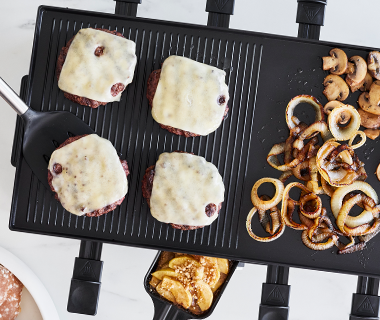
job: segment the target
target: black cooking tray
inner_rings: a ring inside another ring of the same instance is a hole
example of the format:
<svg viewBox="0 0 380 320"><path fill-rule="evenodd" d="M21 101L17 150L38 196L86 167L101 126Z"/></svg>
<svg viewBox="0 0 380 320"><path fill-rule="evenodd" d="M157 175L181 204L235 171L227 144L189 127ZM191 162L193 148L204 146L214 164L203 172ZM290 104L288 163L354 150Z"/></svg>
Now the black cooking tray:
<svg viewBox="0 0 380 320"><path fill-rule="evenodd" d="M110 140L128 162L131 172L129 179L129 191L123 204L113 212L97 218L78 217L67 212L37 180L20 154L21 129L17 129L12 159L17 166L10 221L12 230L106 242L117 244L200 254L258 263L266 263L373 276L380 276L380 237L375 237L364 251L339 257L334 249L318 252L306 248L301 241L301 233L288 228L280 240L263 244L250 238L245 228L246 215L251 208L250 191L255 181L264 176L278 177L279 173L266 163L266 156L272 145L285 139L288 133L285 121L285 107L291 98L299 94L313 94L324 104L326 100L322 94L323 88L322 82L327 73L321 69L321 57L337 46L345 50L348 56L359 55L366 57L368 52L375 49L257 33L121 16L41 6L38 13L28 87L27 103L36 110L66 110L75 114L86 122L101 136ZM174 135L162 129L152 118L146 97L146 81L152 70L158 69L165 58L173 54L182 55L226 70L230 96L228 116L219 129L206 137L186 138ZM215 164L223 177L226 190L224 203L219 217L211 226L193 231L176 230L155 220L150 214L148 206L142 195L141 182L146 168L154 164L161 153L174 150L192 152ZM56 61L60 50L81 27L92 27L116 29L135 42L138 61L133 82L127 88L120 101L96 109L80 106L65 99L58 87L55 73ZM366 169L369 174L368 182L379 192L379 183L373 174L379 159L374 151L378 141L369 141L356 152L366 164ZM355 105L358 93L354 93L346 102ZM253 230L260 234L260 227L258 221Z"/></svg>

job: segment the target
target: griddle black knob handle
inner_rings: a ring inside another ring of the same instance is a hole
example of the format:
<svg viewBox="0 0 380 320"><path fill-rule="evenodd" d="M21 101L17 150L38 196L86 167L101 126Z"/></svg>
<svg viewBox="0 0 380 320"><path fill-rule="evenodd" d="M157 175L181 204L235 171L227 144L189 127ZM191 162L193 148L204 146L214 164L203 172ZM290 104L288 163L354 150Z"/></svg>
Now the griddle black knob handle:
<svg viewBox="0 0 380 320"><path fill-rule="evenodd" d="M71 284L67 308L67 312L88 315L96 315L97 311L98 301L101 284L101 277L103 265L102 261L80 258L76 257Z"/></svg>
<svg viewBox="0 0 380 320"><path fill-rule="evenodd" d="M113 0L119 2L132 3L141 4L142 2L142 0Z"/></svg>
<svg viewBox="0 0 380 320"><path fill-rule="evenodd" d="M210 13L212 12L215 13L233 15L234 13L235 0L207 0L206 5L206 11Z"/></svg>
<svg viewBox="0 0 380 320"><path fill-rule="evenodd" d="M207 24L208 26L228 28L230 20L230 15L233 15L234 13L235 0L207 0L206 5L206 12L208 12L208 20Z"/></svg>
<svg viewBox="0 0 380 320"><path fill-rule="evenodd" d="M297 0L298 4L297 15L296 22L299 23L323 26L324 24L324 19L325 7L327 3L327 0Z"/></svg>
<svg viewBox="0 0 380 320"><path fill-rule="evenodd" d="M352 300L352 307L351 311L350 320L379 320L380 297L378 296L364 294L360 294L354 293Z"/></svg>
<svg viewBox="0 0 380 320"><path fill-rule="evenodd" d="M327 0L298 0L298 5L296 22L299 23L298 37L302 38L309 39L319 40L320 32L320 28L324 25L324 21L325 7L327 3Z"/></svg>
<svg viewBox="0 0 380 320"><path fill-rule="evenodd" d="M290 285L281 284L263 283L262 290L261 302L259 310L259 320L288 320L289 307Z"/></svg>

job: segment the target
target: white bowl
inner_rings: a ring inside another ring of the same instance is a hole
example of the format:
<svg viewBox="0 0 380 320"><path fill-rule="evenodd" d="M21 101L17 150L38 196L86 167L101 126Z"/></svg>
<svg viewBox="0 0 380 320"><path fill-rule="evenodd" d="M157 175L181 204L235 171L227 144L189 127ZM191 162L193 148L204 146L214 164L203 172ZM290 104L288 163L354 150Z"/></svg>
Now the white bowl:
<svg viewBox="0 0 380 320"><path fill-rule="evenodd" d="M59 316L52 300L49 294L44 286L34 273L30 270L28 266L18 258L8 251L1 247L0 248L0 263L15 275L23 284L27 290L24 289L21 303L22 309L20 314L17 319L31 319L31 313L36 315L36 319L40 319L41 315L43 320L59 320ZM40 315L36 312L34 304L30 296L32 297L40 312ZM29 315L30 316L25 318L23 317Z"/></svg>

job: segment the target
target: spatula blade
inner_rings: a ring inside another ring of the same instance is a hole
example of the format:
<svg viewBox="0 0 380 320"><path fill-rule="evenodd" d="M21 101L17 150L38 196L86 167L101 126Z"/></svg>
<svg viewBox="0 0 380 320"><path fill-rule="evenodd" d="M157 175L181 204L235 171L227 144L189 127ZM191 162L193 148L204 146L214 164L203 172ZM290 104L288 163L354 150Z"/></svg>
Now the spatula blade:
<svg viewBox="0 0 380 320"><path fill-rule="evenodd" d="M46 188L50 190L47 178L48 176L48 163L53 152L57 147L70 137L79 135L96 133L91 128L80 119L73 114L64 111L48 112L37 112L29 109L23 117L28 117L24 135L23 146L23 156L35 175Z"/></svg>

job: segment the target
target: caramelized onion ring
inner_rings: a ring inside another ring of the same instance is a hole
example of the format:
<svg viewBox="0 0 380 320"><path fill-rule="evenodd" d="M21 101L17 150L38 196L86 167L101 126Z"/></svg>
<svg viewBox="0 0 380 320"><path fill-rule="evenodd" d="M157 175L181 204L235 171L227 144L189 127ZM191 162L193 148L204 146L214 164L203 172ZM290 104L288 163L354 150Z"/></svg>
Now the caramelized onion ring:
<svg viewBox="0 0 380 320"><path fill-rule="evenodd" d="M251 200L253 204L257 209L262 210L267 210L277 205L281 200L283 196L284 189L284 185L280 180L272 178L262 178L255 183L251 191ZM260 199L257 193L258 189L261 185L262 184L267 182L271 183L275 186L276 190L274 197L270 200L266 201Z"/></svg>
<svg viewBox="0 0 380 320"><path fill-rule="evenodd" d="M319 186L319 173L318 168L316 162L316 157L313 157L309 159L309 165L310 179L311 180L306 183L306 187L316 194L324 194L324 190L323 190L322 186Z"/></svg>
<svg viewBox="0 0 380 320"><path fill-rule="evenodd" d="M299 203L298 201L294 201L293 199L287 199L286 202L286 206L283 206L284 210L284 211L281 212L281 216L282 216L285 223L285 224L293 229L298 230L303 230L307 229L307 225L301 224L294 222L292 217L295 210L296 205L300 204ZM301 214L300 217L301 219Z"/></svg>
<svg viewBox="0 0 380 320"><path fill-rule="evenodd" d="M271 211L269 212L270 220L265 210L258 210L259 217L260 223L267 233L273 235L279 227L280 225L280 213L276 205L275 207L268 209ZM265 200L270 200L270 196L264 195L260 197L260 199Z"/></svg>
<svg viewBox="0 0 380 320"><path fill-rule="evenodd" d="M322 200L316 194L312 193L308 193L300 197L300 211L302 214L310 219L314 219L320 216L322 209ZM312 201L313 203L314 201L313 205L308 205L307 203Z"/></svg>
<svg viewBox="0 0 380 320"><path fill-rule="evenodd" d="M304 161L294 168L292 169L292 173L297 179L301 180L306 181L310 180L310 173L309 166L309 162L310 161L306 160ZM307 173L305 174L302 173L306 171L307 168Z"/></svg>
<svg viewBox="0 0 380 320"><path fill-rule="evenodd" d="M360 147L365 144L367 135L362 131L357 131L353 137L349 140L348 144L352 149L356 149ZM352 145L354 140L355 140L356 136L358 136L359 134L361 141L357 143L354 145Z"/></svg>
<svg viewBox="0 0 380 320"><path fill-rule="evenodd" d="M361 194L358 194L353 197L349 199L344 203L343 203L342 207L339 212L336 222L338 227L345 235L356 236L360 236L372 233L376 230L380 222L378 218L375 219L375 223L371 226L367 223L365 223L353 228L348 227L344 224L352 207L362 201L366 197Z"/></svg>
<svg viewBox="0 0 380 320"><path fill-rule="evenodd" d="M344 248L345 249L340 249L338 252L338 254L347 254L363 250L365 247L366 249L366 242L360 242L352 246Z"/></svg>
<svg viewBox="0 0 380 320"><path fill-rule="evenodd" d="M349 140L355 136L360 126L361 119L359 114L357 110L353 106L349 105L345 105L334 108L328 116L328 122L330 130L335 139L339 141ZM342 113L350 113L350 120L347 126L343 127L339 127L339 122L342 116Z"/></svg>
<svg viewBox="0 0 380 320"><path fill-rule="evenodd" d="M318 159L316 163L320 174L330 185L338 187L351 184L360 176L359 171L359 161L350 146L340 144L333 140L327 140L318 151L316 159ZM336 162L338 155L342 160L342 162Z"/></svg>
<svg viewBox="0 0 380 320"><path fill-rule="evenodd" d="M290 169L289 171L284 171L278 179L282 182L285 183L285 181L293 175L293 173Z"/></svg>
<svg viewBox="0 0 380 320"><path fill-rule="evenodd" d="M299 119L294 116L294 110L298 104L303 103L307 103L313 106L314 109L316 113L315 120L315 122L318 121L324 120L323 106L321 105L317 99L312 96L308 95L298 95L290 100L287 106L286 111L286 121L289 128L290 129L294 128L294 127L300 123Z"/></svg>
<svg viewBox="0 0 380 320"><path fill-rule="evenodd" d="M281 216L286 225L294 229L301 230L308 228L305 226L294 222L289 219L289 214L288 210L289 210L288 206L293 206L293 211L294 209L294 205L299 203L298 202L290 198L289 195L290 190L294 187L296 187L307 193L311 193L309 192L311 191L302 184L298 182L292 182L287 185L284 190L283 195L281 211Z"/></svg>
<svg viewBox="0 0 380 320"><path fill-rule="evenodd" d="M317 121L319 122L315 122L304 130L298 137L298 139L293 143L293 147L299 150L301 150L304 146L304 141L305 139L309 139L315 136L320 132L325 142L330 136L330 133L327 126L326 122L322 121Z"/></svg>
<svg viewBox="0 0 380 320"><path fill-rule="evenodd" d="M325 193L322 187L323 186L319 186L318 181L314 181L310 180L311 181L307 181L306 186L309 189L315 194L323 194Z"/></svg>
<svg viewBox="0 0 380 320"><path fill-rule="evenodd" d="M287 171L293 168L290 166L292 165L286 164L281 165L280 161L278 160L277 156L285 152L285 143L281 143L279 144L275 144L271 149L268 154L267 159L268 164L272 166L274 168L280 171Z"/></svg>
<svg viewBox="0 0 380 320"><path fill-rule="evenodd" d="M310 239L308 235L308 231L306 230L305 229L302 233L302 242L310 249L319 251L328 249L332 247L336 242L338 238L336 235L332 234L330 238L325 242L321 243L315 243L311 240Z"/></svg>
<svg viewBox="0 0 380 320"><path fill-rule="evenodd" d="M280 237L283 233L285 229L285 224L281 221L280 225L277 231L277 232L270 236L266 237L260 237L254 234L251 227L252 219L252 218L257 211L257 207L253 207L250 211L247 217L246 222L246 228L250 236L254 239L261 242L269 242L274 240Z"/></svg>
<svg viewBox="0 0 380 320"><path fill-rule="evenodd" d="M365 209L366 210L372 213L373 217L378 217L380 212L380 206L376 204L374 200L372 198L365 196L362 203Z"/></svg>
<svg viewBox="0 0 380 320"><path fill-rule="evenodd" d="M366 234L367 235L361 236L358 237L360 241L367 242L370 240L380 232L380 223L378 226L377 224L377 228L374 231L374 232Z"/></svg>
<svg viewBox="0 0 380 320"><path fill-rule="evenodd" d="M345 222L352 207L363 200L363 198L362 194L357 194L344 202L340 210L336 219L336 223L338 227L344 234L353 236L360 235L367 230L369 225L367 225L367 223L362 224L354 228L351 228L351 230L346 230L345 226Z"/></svg>
<svg viewBox="0 0 380 320"><path fill-rule="evenodd" d="M329 195L328 196L332 197L333 194L336 189L336 187L331 186L321 175L321 184L325 194Z"/></svg>
<svg viewBox="0 0 380 320"><path fill-rule="evenodd" d="M346 194L355 190L360 190L368 196L372 198L377 205L379 201L378 197L376 192L368 183L360 181L355 181L353 184L346 186L341 187L336 189L331 198L331 206L332 212L336 218L337 218L342 207L343 203L343 199ZM345 223L348 227L353 228L357 227L363 224L371 222L373 220L373 216L371 212L365 210L359 215L354 217L352 216L347 216Z"/></svg>

